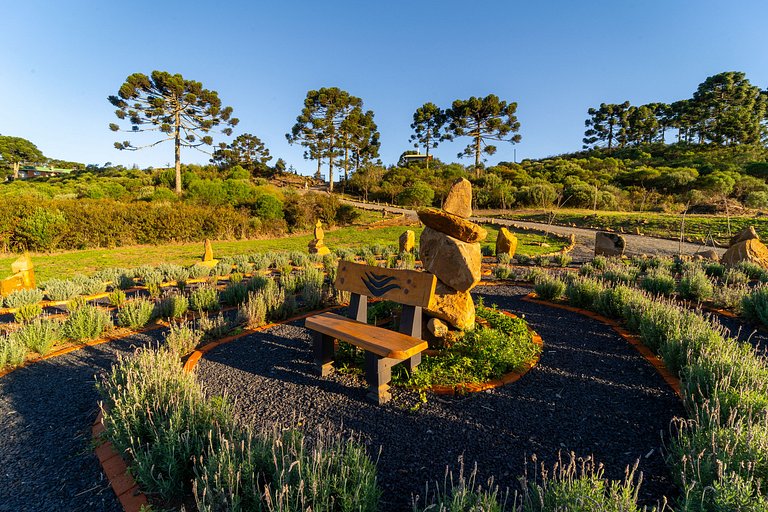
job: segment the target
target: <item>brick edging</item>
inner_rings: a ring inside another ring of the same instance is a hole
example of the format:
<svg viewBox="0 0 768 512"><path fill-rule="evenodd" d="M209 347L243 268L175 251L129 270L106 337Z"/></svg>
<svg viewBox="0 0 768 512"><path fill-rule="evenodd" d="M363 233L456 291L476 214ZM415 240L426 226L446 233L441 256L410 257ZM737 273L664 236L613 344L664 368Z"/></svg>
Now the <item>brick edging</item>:
<svg viewBox="0 0 768 512"><path fill-rule="evenodd" d="M149 505L146 495L140 491L124 460L111 443L102 438L105 428L103 422L103 412L100 411L92 427L92 438L96 447L94 451L106 476L122 507L125 512L139 512Z"/></svg>
<svg viewBox="0 0 768 512"><path fill-rule="evenodd" d="M682 400L683 397L680 380L670 372L662 360L650 349L642 342L640 337L631 333L626 329L617 321L591 311L564 304L556 303L539 299L532 294L523 297L522 300L533 303L577 313L583 315L609 326L626 341L652 365L663 379Z"/></svg>

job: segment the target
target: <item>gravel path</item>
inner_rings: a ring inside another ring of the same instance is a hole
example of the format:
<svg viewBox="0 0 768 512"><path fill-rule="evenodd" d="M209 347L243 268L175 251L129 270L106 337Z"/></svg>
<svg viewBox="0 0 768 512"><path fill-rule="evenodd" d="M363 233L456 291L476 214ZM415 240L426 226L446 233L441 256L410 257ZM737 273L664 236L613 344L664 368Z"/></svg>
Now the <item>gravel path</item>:
<svg viewBox="0 0 768 512"><path fill-rule="evenodd" d="M416 411L409 409L418 401L414 392L394 389L392 402L380 407L367 402L363 380L348 376L334 376L322 380L314 376L308 331L299 323L279 326L259 334L248 336L209 352L196 368L200 379L209 392L224 394L234 399L240 419L256 426L268 426L275 422L287 423L299 413L307 426L330 423L360 436L375 459L381 448L378 466L379 481L384 491L382 510L408 510L412 495L423 494L425 482L442 481L447 465L456 471L461 455L470 469L476 461L482 483L491 475L502 488L516 489L517 477L524 474L526 458L534 454L551 466L560 452L584 456L592 454L605 465L608 478L622 478L625 467L639 459L644 478L641 495L646 502L654 502L663 495L670 497L676 492L661 454L662 436L667 433L671 418L685 414L679 400L647 362L609 327L580 315L519 300L528 290L510 287L480 287L475 290L485 301L524 316L543 338L545 345L540 363L521 380L503 388L459 398L430 397L428 403Z"/></svg>
<svg viewBox="0 0 768 512"><path fill-rule="evenodd" d="M0 379L0 482L0 512L82 511L93 512L122 510L92 450L91 427L98 411L98 396L94 387L95 374L110 367L119 353L128 353L136 347L159 340L161 331L152 331L80 350L17 370Z"/></svg>
<svg viewBox="0 0 768 512"><path fill-rule="evenodd" d="M509 226L527 227L547 231L555 234L568 236L572 234L576 236L576 247L572 253L574 260L578 262L590 261L594 254L594 242L596 230L523 221L516 221L484 216L474 216L471 220L480 223L491 223ZM702 245L685 242L681 245L678 241L630 234L622 234L626 241L626 255L648 255L671 256L677 255L682 249L682 254L692 254L703 249ZM415 211L410 209L353 201L343 198L344 202L363 208L375 210L385 210L390 213L401 214L416 217ZM721 255L726 249L714 248Z"/></svg>

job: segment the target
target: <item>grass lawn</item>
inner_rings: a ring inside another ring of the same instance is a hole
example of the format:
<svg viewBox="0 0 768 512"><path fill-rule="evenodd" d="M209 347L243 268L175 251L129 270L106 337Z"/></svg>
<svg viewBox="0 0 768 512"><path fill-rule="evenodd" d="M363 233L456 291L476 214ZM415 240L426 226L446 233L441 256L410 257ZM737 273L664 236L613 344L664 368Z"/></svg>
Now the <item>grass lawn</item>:
<svg viewBox="0 0 768 512"><path fill-rule="evenodd" d="M129 268L147 264L156 266L163 262L190 265L202 258L203 242L178 244L132 246L107 249L93 249L47 254L32 253L37 282L43 282L52 278L67 278L79 273L88 275L103 268ZM332 249L341 247L356 248L378 244L385 245L396 245L399 235L408 228L414 230L418 238L423 228L396 226L368 229L359 225L326 231L325 243ZM279 251L306 251L313 234L302 234L273 239L222 241L213 241L214 257L219 257L258 252ZM519 239L518 252L531 256L560 250L567 242L549 237L522 232L517 234ZM19 256L6 254L0 257L0 278L10 276L10 265ZM483 244L493 246L498 231L487 225L489 232L488 240ZM531 243L547 242L550 247L540 247Z"/></svg>
<svg viewBox="0 0 768 512"><path fill-rule="evenodd" d="M638 228L643 234L662 238L679 239L682 215L678 214L670 214L647 212L626 212L598 211L596 215L590 210L563 209L556 212L554 224L563 225L574 224L579 227L603 229L607 227L619 232L622 227L626 233L634 233ZM725 215L685 215L684 235L689 241L700 242L710 235L718 242L726 245L730 237L728 226L729 222ZM730 216L730 233L734 234L753 225L762 238L768 238L768 216ZM548 222L548 213L541 211L521 211L502 215L503 218L527 221Z"/></svg>

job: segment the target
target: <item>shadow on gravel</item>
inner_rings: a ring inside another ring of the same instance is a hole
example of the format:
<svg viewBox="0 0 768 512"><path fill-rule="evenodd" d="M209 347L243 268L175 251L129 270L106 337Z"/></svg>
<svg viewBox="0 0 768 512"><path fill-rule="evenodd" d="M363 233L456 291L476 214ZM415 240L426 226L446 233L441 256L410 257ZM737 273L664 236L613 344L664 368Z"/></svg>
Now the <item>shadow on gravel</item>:
<svg viewBox="0 0 768 512"><path fill-rule="evenodd" d="M94 387L96 373L109 368L119 353L132 352L134 348L160 340L159 330L82 349L17 370L0 379L0 440L0 471L3 483L0 487L0 511L109 511L122 510L109 484L105 479L91 445L91 427L98 410L98 396Z"/></svg>
<svg viewBox="0 0 768 512"><path fill-rule="evenodd" d="M481 482L493 475L502 488L518 489L517 480L526 471L525 461L534 453L551 468L561 451L565 458L571 450L580 456L592 455L604 464L608 478L623 478L625 468L639 459L644 481L641 494L645 502L652 503L664 495L672 498L676 492L661 454L662 435L666 435L671 418L685 414L681 403L648 362L608 327L580 315L519 301L520 289L494 287L478 290L491 303L524 316L543 337L545 345L540 364L516 383L496 390L451 399L432 395L418 408L418 394L401 388L393 390L393 401L381 407L365 401L365 385L361 378L339 375L324 379L314 376L309 332L298 323L279 326L216 348L202 359L196 370L208 392L225 394L235 401L237 413L244 422L267 428L276 423L289 426L298 415L306 426L330 423L360 437L367 444L374 459L379 453L378 474L383 491L383 510L402 510L410 505L411 496L424 493L425 482L442 482L447 465L456 472L461 455L469 471L476 462Z"/></svg>

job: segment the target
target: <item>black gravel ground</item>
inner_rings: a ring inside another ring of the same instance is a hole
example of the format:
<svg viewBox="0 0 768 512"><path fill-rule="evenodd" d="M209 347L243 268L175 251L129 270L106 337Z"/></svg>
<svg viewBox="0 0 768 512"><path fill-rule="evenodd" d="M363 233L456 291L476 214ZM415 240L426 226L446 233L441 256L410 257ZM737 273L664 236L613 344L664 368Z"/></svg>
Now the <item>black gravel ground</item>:
<svg viewBox="0 0 768 512"><path fill-rule="evenodd" d="M240 419L256 426L269 426L275 422L288 424L299 415L306 426L331 423L361 437L375 459L379 453L378 476L383 491L382 510L409 510L412 496L424 493L425 482L442 481L447 467L456 470L461 456L469 469L477 462L481 482L493 475L501 488L517 489L517 478L525 473L525 460L534 454L551 467L560 454L594 455L604 465L607 478L623 478L625 468L639 460L644 479L641 496L649 504L664 496L674 497L676 491L661 454L662 438L668 439L670 419L685 414L680 401L650 365L609 327L577 314L519 300L528 290L510 287L478 287L476 291L486 302L524 316L543 338L545 344L540 363L519 381L502 388L458 398L429 396L428 403L415 411L410 408L418 402L414 392L394 389L392 402L380 407L366 401L364 381L350 376L315 377L311 360L310 337L302 322L282 326L223 345L208 353L197 366L198 377L209 391L234 398Z"/></svg>
<svg viewBox="0 0 768 512"><path fill-rule="evenodd" d="M95 374L110 367L119 353L128 353L136 347L158 341L161 330L147 333L83 349L17 370L0 379L0 498L0 512L83 511L93 512L122 510L92 450L91 427L98 411L98 396L94 387Z"/></svg>
<svg viewBox="0 0 768 512"><path fill-rule="evenodd" d="M768 331L764 328L750 321L740 317L733 317L714 313L712 317L717 321L727 330L728 335L734 337L743 342L748 342L754 346L757 353L764 354L768 351Z"/></svg>

